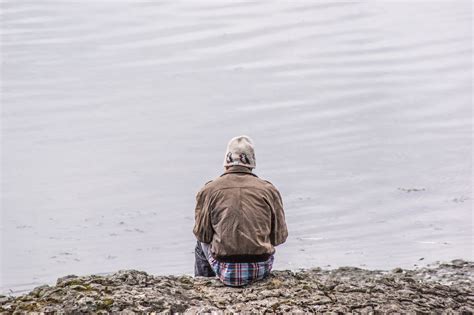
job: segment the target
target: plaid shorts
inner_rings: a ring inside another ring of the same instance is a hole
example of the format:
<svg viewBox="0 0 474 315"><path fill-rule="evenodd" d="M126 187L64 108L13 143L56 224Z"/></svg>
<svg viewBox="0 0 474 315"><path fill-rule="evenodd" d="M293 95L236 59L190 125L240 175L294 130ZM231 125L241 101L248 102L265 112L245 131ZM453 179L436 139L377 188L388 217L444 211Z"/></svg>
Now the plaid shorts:
<svg viewBox="0 0 474 315"><path fill-rule="evenodd" d="M273 265L274 257L272 254L269 259L263 262L243 263L220 262L213 258L209 251L209 262L218 277L225 285L237 287L244 286L254 281L263 279L269 275Z"/></svg>

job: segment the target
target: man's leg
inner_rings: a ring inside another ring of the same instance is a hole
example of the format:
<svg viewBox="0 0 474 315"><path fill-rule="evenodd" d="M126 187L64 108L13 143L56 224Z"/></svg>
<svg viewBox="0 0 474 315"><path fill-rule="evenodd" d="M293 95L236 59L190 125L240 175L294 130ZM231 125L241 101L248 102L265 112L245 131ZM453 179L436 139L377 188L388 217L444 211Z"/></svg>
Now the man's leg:
<svg viewBox="0 0 474 315"><path fill-rule="evenodd" d="M197 241L196 247L195 250L195 276L212 277L216 275L209 263L207 259L207 256L204 251L201 245L201 242Z"/></svg>
<svg viewBox="0 0 474 315"><path fill-rule="evenodd" d="M200 242L201 247L204 254L207 260L209 261L209 250L210 244L206 243Z"/></svg>

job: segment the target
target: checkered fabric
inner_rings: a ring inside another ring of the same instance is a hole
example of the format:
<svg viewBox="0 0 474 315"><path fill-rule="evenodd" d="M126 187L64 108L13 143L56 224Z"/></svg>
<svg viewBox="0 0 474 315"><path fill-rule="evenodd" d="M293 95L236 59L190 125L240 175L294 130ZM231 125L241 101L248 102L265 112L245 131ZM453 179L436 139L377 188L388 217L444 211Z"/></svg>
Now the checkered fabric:
<svg viewBox="0 0 474 315"><path fill-rule="evenodd" d="M246 263L238 263L220 262L214 259L209 252L209 262L216 274L223 283L228 286L238 287L247 285L254 281L263 279L269 275L273 264L274 258L273 254L267 261L262 262Z"/></svg>

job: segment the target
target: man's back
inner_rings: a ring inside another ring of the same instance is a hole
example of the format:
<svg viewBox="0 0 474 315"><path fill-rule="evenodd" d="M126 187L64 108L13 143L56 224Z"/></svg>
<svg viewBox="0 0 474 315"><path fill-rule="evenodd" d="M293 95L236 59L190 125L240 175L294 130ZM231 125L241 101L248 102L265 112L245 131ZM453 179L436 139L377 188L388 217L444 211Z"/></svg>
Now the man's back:
<svg viewBox="0 0 474 315"><path fill-rule="evenodd" d="M248 136L238 136L229 141L225 155L223 165L226 171L220 177L207 183L197 194L196 201L194 233L197 239L195 251L195 276L218 276L225 285L234 286L242 286L265 278L270 274L274 259L275 246L285 242L288 234L281 196L277 189L269 182L258 178L252 171L256 166L255 154L253 141Z"/></svg>
<svg viewBox="0 0 474 315"><path fill-rule="evenodd" d="M228 168L224 174L204 186L197 195L196 212L196 223L194 229L194 233L200 242L211 243L211 253L218 261L237 262L248 262L265 261L275 252L274 247L284 242L287 236L287 231L281 197L279 192L271 183L259 178L247 167L237 165Z"/></svg>

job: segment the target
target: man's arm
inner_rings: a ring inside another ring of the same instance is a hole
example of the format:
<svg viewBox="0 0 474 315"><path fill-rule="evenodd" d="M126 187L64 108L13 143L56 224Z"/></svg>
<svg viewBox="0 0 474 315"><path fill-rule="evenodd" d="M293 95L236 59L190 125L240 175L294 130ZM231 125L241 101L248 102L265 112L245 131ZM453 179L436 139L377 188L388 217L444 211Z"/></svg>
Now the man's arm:
<svg viewBox="0 0 474 315"><path fill-rule="evenodd" d="M207 243L211 243L213 234L213 230L210 218L210 211L209 206L202 189L197 194L196 198L195 219L195 223L194 227L193 232L197 239L201 242Z"/></svg>
<svg viewBox="0 0 474 315"><path fill-rule="evenodd" d="M283 206L282 198L278 190L275 187L272 191L273 199L272 216L271 229L270 240L272 245L275 246L279 245L285 242L287 238L288 233Z"/></svg>

